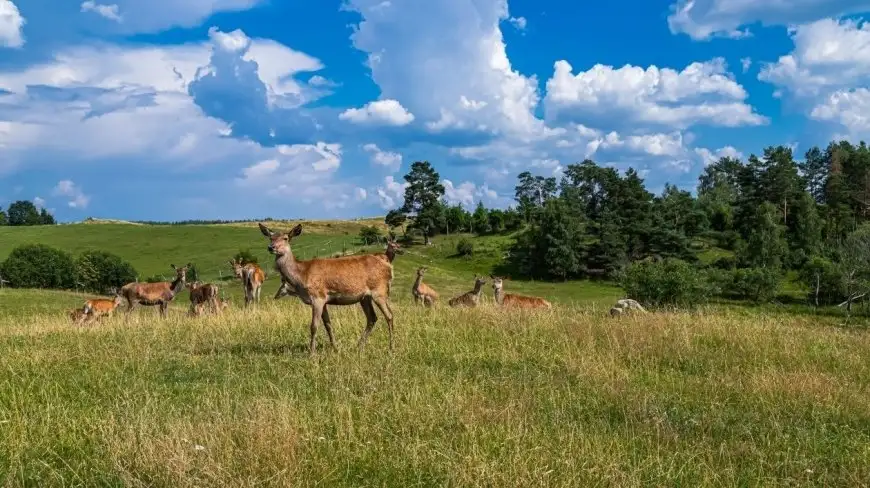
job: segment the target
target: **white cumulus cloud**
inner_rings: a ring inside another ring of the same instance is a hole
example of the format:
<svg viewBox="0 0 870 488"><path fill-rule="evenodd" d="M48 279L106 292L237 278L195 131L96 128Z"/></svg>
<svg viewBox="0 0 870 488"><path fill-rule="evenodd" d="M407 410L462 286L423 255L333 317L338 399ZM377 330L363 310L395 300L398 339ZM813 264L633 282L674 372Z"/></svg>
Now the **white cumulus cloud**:
<svg viewBox="0 0 870 488"><path fill-rule="evenodd" d="M375 143L368 143L363 146L363 150L371 154L371 162L375 164L386 168L392 171L397 171L400 167L403 159L401 154L394 152L381 150Z"/></svg>
<svg viewBox="0 0 870 488"><path fill-rule="evenodd" d="M24 44L23 28L25 24L25 20L15 4L10 0L0 0L0 47L15 48L21 48Z"/></svg>
<svg viewBox="0 0 870 488"><path fill-rule="evenodd" d="M52 191L52 195L67 197L69 200L67 204L70 208L79 209L83 209L87 207L90 201L90 197L84 193L80 187L70 180L60 180Z"/></svg>
<svg viewBox="0 0 870 488"><path fill-rule="evenodd" d="M119 8L117 4L99 4L91 0L87 0L81 4L80 8L81 12L93 12L107 19L117 22L121 22L122 18L119 12Z"/></svg>
<svg viewBox="0 0 870 488"><path fill-rule="evenodd" d="M412 122L415 117L396 100L387 99L370 102L361 108L351 108L346 110L339 115L340 119L359 124L378 124L396 126L403 126Z"/></svg>

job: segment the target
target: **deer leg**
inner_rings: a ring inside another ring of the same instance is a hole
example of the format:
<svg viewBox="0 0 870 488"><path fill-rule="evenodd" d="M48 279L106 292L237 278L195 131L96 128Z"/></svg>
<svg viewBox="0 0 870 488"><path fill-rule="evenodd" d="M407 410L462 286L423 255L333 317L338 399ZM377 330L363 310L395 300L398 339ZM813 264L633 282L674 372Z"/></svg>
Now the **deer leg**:
<svg viewBox="0 0 870 488"><path fill-rule="evenodd" d="M389 350L393 352L393 330L394 326L393 319L393 314L390 306L386 298L382 296L373 297L374 304L376 304L384 316L387 323L389 338Z"/></svg>
<svg viewBox="0 0 870 488"><path fill-rule="evenodd" d="M323 300L312 300L311 306L312 310L312 317L310 325L310 333L309 356L314 356L316 344L315 338L318 322L322 316L325 308L325 304Z"/></svg>
<svg viewBox="0 0 870 488"><path fill-rule="evenodd" d="M368 337L377 322L377 316L373 307L372 297L365 297L359 302L366 316L367 324L359 340L358 345L360 352L364 347Z"/></svg>
<svg viewBox="0 0 870 488"><path fill-rule="evenodd" d="M321 317L323 324L329 339L331 345L333 349L337 350L336 344L334 340L333 332L331 326L331 322L326 305L323 305L323 311Z"/></svg>

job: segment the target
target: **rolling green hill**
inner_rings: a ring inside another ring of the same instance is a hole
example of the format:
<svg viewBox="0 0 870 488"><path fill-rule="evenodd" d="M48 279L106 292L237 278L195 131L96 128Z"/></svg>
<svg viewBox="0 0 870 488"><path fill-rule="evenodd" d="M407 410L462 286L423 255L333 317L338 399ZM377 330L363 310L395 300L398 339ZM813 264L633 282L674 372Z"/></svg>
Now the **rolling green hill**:
<svg viewBox="0 0 870 488"><path fill-rule="evenodd" d="M231 270L227 262L239 250L247 250L253 253L267 272L267 278L260 299L271 299L279 285L279 275L272 269L273 258L266 249L267 243L254 223L210 225L150 225L115 223L82 223L56 226L0 227L0 260L5 259L14 247L28 243L42 243L77 254L89 249L101 249L118 255L131 263L137 270L141 279L154 275L172 276L171 264L179 265L190 262L196 265L201 281L218 281L223 278L224 295L240 303L242 295L240 283L231 278ZM417 267L426 265L429 269L424 279L439 292L444 302L454 295L471 289L475 274L488 275L497 264L501 263L512 239L504 236L481 237L452 235L436 238L431 246L416 245L408 247L395 261L394 300L410 300L410 290ZM294 241L294 254L301 259L330 256L338 253L383 252L380 246L362 246L357 235L362 225L373 225L375 221L303 222L303 234ZM509 281L506 285L510 290L542 296L560 303L589 302L601 307L608 307L622 292L612 285L578 281L558 284L526 281ZM471 239L475 246L475 255L471 258L455 257L456 242L463 237ZM22 306L10 297L0 307L4 309ZM269 223L274 228L289 228L290 223ZM186 294L176 306L187 306ZM486 288L485 299L491 299L491 288ZM81 300L81 296L73 294L74 300Z"/></svg>

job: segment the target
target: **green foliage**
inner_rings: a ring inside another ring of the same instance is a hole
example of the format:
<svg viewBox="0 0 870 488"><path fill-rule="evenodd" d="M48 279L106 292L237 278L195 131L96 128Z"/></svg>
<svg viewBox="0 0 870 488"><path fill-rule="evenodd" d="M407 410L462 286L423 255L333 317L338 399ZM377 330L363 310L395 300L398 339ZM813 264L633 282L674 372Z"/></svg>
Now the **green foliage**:
<svg viewBox="0 0 870 488"><path fill-rule="evenodd" d="M153 275L145 278L144 282L149 283L154 283L166 281L168 280L168 278L162 275Z"/></svg>
<svg viewBox="0 0 870 488"><path fill-rule="evenodd" d="M6 212L1 209L3 208L0 208L0 226L4 226L8 225L8 218Z"/></svg>
<svg viewBox="0 0 870 488"><path fill-rule="evenodd" d="M233 256L233 260L242 264L246 264L250 263L254 264L258 264L258 258L250 250L246 249L241 249Z"/></svg>
<svg viewBox="0 0 870 488"><path fill-rule="evenodd" d="M43 209L42 214L31 201L25 200L20 200L11 204L7 210L8 225L15 226L26 226L50 224L54 224L54 218Z"/></svg>
<svg viewBox="0 0 870 488"><path fill-rule="evenodd" d="M714 290L706 273L681 260L673 259L668 259L661 261L654 261L650 260L634 262L628 266L620 276L619 283L629 297L654 307L674 306L682 308L692 308L707 301L712 294Z"/></svg>
<svg viewBox="0 0 870 488"><path fill-rule="evenodd" d="M752 223L753 230L748 239L745 246L740 250L740 260L745 267L760 267L780 269L787 254L787 244L784 238L784 227L779 224L780 216L775 206L771 203L766 201L759 205L753 218Z"/></svg>
<svg viewBox="0 0 870 488"><path fill-rule="evenodd" d="M781 277L777 269L771 268L742 268L731 271L730 276L730 282L726 285L724 290L726 294L737 298L749 300L760 303L770 301L776 296L780 283Z"/></svg>
<svg viewBox="0 0 870 488"><path fill-rule="evenodd" d="M133 266L118 256L104 251L90 250L81 254L76 260L76 276L78 281L85 290L102 294L108 294L112 288L119 288L128 283L135 281L137 274Z"/></svg>
<svg viewBox="0 0 870 488"><path fill-rule="evenodd" d="M399 210L394 209L389 211L385 217L384 221L387 226L391 229L402 226L406 222L407 218L406 214Z"/></svg>
<svg viewBox="0 0 870 488"><path fill-rule="evenodd" d="M475 233L483 235L490 233L491 230L489 218L489 213L481 201L480 201L471 217L472 225Z"/></svg>
<svg viewBox="0 0 870 488"><path fill-rule="evenodd" d="M468 257L473 256L474 252L474 245L468 238L463 238L457 243L456 250L458 256Z"/></svg>
<svg viewBox="0 0 870 488"><path fill-rule="evenodd" d="M799 272L799 281L807 292L807 298L814 306L830 305L839 303L845 299L845 286L843 274L838 264L824 257L814 256L807 261Z"/></svg>
<svg viewBox="0 0 870 488"><path fill-rule="evenodd" d="M365 226L360 231L359 236L365 245L371 244L380 241L383 236L383 234L380 228L373 226Z"/></svg>
<svg viewBox="0 0 870 488"><path fill-rule="evenodd" d="M75 287L76 269L72 256L67 252L42 244L27 244L15 247L0 267L0 275L7 281L9 286L16 288L36 288L71 289Z"/></svg>

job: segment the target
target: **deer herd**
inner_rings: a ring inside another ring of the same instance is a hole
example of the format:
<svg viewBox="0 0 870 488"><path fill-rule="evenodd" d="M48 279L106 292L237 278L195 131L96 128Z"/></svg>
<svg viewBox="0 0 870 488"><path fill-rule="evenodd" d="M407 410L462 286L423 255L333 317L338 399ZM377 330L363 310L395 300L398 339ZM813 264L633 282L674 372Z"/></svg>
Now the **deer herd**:
<svg viewBox="0 0 870 488"><path fill-rule="evenodd" d="M259 229L268 241L268 252L274 256L274 266L280 275L281 284L274 297L295 296L311 308L309 354L315 353L315 334L320 323L324 327L331 346L336 347L328 310L331 305L360 305L366 318L366 325L358 340L358 348L362 350L378 319L378 311L386 321L389 338L389 349L393 351L393 335L394 317L390 302L393 274L393 262L397 254L405 254L399 244L390 238L384 253L354 255L303 260L296 259L291 248L291 241L302 233L302 225L297 225L288 232L273 231L260 222ZM219 313L230 305L219 297L218 285L199 282L186 283L189 264L181 267L170 265L175 272L174 280L152 283L131 282L114 291L112 299L91 299L69 313L74 323L85 323L109 316L126 300L126 315L130 314L137 305L157 306L161 317L166 317L168 306L184 288L189 290L191 316L203 315L206 307L213 313ZM266 276L262 268L254 263L244 263L234 259L229 262L235 277L242 282L245 295L245 307L260 300L260 292ZM504 292L503 278L490 275L495 301L499 307L551 309L551 303L541 298ZM417 269L416 278L411 289L414 302L429 307L435 306L440 294L422 280L427 270L425 266ZM473 290L454 297L447 302L450 307L475 307L479 305L486 280L476 275Z"/></svg>

